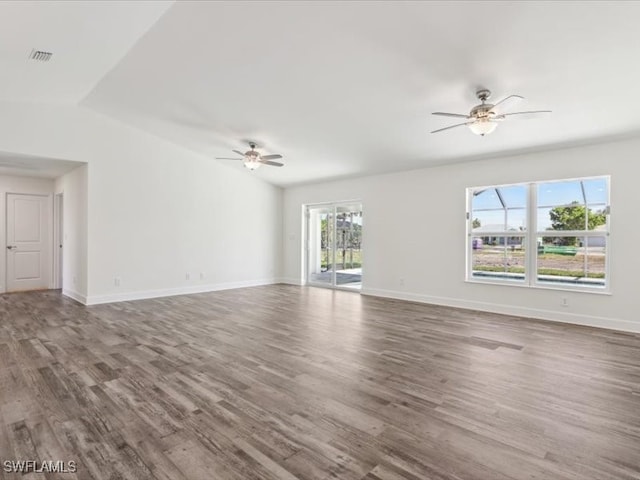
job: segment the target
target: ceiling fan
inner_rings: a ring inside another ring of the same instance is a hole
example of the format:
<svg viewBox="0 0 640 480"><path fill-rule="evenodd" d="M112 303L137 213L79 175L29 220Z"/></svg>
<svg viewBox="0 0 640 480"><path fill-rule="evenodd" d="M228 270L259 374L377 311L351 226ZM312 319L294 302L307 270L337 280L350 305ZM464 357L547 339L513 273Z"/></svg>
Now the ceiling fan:
<svg viewBox="0 0 640 480"><path fill-rule="evenodd" d="M242 158L215 157L218 159L223 160L239 160L244 162L245 167L250 170L254 170L258 168L262 165L266 165L280 167L284 165L283 163L272 161L283 157L279 154L263 155L256 150L256 144L250 141L249 145L251 149L243 153L237 150L231 150L235 153L241 156Z"/></svg>
<svg viewBox="0 0 640 480"><path fill-rule="evenodd" d="M436 133L462 126L468 126L473 133L483 136L489 134L494 131L499 122L512 118L517 119L531 118L542 114L551 113L550 110L527 111L517 112L510 112L508 111L525 98L519 95L511 95L494 104L486 103L492 93L487 89L481 89L476 92L477 97L481 102L481 104L474 106L468 115L442 112L433 112L434 115L458 118L465 118L464 122L433 131L430 133Z"/></svg>

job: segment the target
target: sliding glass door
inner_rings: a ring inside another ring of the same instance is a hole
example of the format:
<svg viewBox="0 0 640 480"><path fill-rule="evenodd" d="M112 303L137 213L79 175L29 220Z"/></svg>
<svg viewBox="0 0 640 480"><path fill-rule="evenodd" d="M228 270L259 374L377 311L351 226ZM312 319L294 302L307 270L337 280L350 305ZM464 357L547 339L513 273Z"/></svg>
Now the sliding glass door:
<svg viewBox="0 0 640 480"><path fill-rule="evenodd" d="M334 223L333 207L330 208L324 207L310 208L307 210L308 234L308 246L307 250L308 254L308 283L318 284L328 286L333 285L334 269L333 251Z"/></svg>
<svg viewBox="0 0 640 480"><path fill-rule="evenodd" d="M362 281L362 206L360 202L340 203L308 206L306 210L307 234L307 283L318 286L360 289Z"/></svg>

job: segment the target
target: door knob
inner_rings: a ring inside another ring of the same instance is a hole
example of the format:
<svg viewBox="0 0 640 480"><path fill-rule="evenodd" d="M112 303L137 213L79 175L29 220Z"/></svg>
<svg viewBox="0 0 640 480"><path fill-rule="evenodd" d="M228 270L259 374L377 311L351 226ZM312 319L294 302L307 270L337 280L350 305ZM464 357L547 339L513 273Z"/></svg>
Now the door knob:
<svg viewBox="0 0 640 480"><path fill-rule="evenodd" d="M10 245L8 246L7 247L8 250L16 249L18 247L14 245Z"/></svg>

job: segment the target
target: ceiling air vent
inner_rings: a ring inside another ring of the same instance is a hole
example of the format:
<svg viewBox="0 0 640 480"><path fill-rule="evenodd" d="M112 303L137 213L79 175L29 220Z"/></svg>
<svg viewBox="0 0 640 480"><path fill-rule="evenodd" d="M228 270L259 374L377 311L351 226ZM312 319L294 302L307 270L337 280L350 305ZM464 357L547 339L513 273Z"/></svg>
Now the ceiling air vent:
<svg viewBox="0 0 640 480"><path fill-rule="evenodd" d="M51 58L53 54L50 52L42 51L33 49L29 55L29 59L36 61L43 62L48 62Z"/></svg>

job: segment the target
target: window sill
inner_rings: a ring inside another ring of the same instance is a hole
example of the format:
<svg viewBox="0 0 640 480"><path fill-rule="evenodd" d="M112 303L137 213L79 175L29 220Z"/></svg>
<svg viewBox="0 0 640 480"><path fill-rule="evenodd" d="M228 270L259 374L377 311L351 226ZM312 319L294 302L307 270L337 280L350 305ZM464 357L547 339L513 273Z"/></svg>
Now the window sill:
<svg viewBox="0 0 640 480"><path fill-rule="evenodd" d="M568 284L560 285L539 283L533 284L528 284L523 281L499 279L486 279L466 278L464 283L488 285L506 286L523 288L541 290L549 290L567 292L585 293L592 294L609 296L613 295L609 288L605 287L578 285L572 285Z"/></svg>

